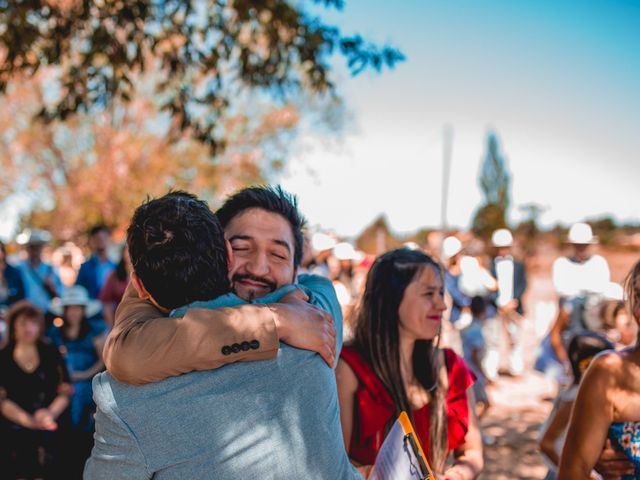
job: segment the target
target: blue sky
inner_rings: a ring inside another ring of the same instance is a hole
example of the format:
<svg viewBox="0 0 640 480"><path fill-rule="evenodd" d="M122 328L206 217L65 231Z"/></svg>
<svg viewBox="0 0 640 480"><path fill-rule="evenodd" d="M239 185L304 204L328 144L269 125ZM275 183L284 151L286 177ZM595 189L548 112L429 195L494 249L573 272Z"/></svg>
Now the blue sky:
<svg viewBox="0 0 640 480"><path fill-rule="evenodd" d="M301 206L310 220L345 235L355 235L379 213L385 213L395 231L404 232L440 224L442 129L448 123L454 130L448 223L466 228L481 198L476 178L490 128L497 132L513 178L511 220L520 220L519 205L534 202L549 208L541 218L544 225L610 215L622 220L640 221L640 196L636 188L640 172L640 1L581 2L575 1L376 1L347 1L343 12L323 12L323 18L340 26L345 33L359 32L369 39L399 47L408 58L393 71L349 77L341 58L335 57L336 78L354 121L339 144L307 133L304 148L294 153L282 184L299 195Z"/></svg>

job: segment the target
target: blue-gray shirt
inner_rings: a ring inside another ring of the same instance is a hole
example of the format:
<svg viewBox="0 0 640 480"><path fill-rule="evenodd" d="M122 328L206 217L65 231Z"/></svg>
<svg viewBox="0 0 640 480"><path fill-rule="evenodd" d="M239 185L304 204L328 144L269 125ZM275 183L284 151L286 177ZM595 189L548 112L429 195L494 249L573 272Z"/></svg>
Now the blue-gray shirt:
<svg viewBox="0 0 640 480"><path fill-rule="evenodd" d="M257 479L325 479L329 480L362 478L349 462L343 443L334 371L326 365L318 354L281 344L276 360L236 363L214 370L189 373L144 386L132 386L119 383L106 372L96 376L93 382L94 398L97 404L95 446L85 468L84 479L223 479L228 478ZM339 353L342 337L342 316L331 282L317 276L301 276L300 282L314 304L328 311L335 321ZM211 308L246 303L234 295L226 295L213 301L197 304ZM294 287L288 286L261 299L259 303L274 303Z"/></svg>

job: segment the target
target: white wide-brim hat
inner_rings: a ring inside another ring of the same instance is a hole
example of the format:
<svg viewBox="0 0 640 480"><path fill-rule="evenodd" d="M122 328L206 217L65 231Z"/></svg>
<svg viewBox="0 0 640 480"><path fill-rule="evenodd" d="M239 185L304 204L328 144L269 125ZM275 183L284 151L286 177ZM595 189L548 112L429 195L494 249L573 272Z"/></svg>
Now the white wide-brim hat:
<svg viewBox="0 0 640 480"><path fill-rule="evenodd" d="M445 261L452 257L458 253L462 250L462 245L461 241L457 238L453 236L449 236L444 239L442 246L442 256Z"/></svg>
<svg viewBox="0 0 640 480"><path fill-rule="evenodd" d="M502 247L511 247L513 244L513 237L511 233L508 229L502 228L496 230L493 232L491 241L494 246L499 248Z"/></svg>
<svg viewBox="0 0 640 480"><path fill-rule="evenodd" d="M572 225L569 231L567 238L567 242L571 244L583 245L590 244L598 244L598 238L593 235L592 229L590 225L582 222L579 222Z"/></svg>
<svg viewBox="0 0 640 480"><path fill-rule="evenodd" d="M63 294L61 298L54 299L51 303L49 309L52 313L59 316L63 316L65 307L70 306L85 306L85 317L89 318L92 317L101 311L102 307L101 301L90 299L87 290L81 286L77 285L67 289Z"/></svg>
<svg viewBox="0 0 640 480"><path fill-rule="evenodd" d="M35 229L26 229L16 236L16 242L20 245L33 245L37 244L42 245L47 244L51 239L51 234L45 230Z"/></svg>
<svg viewBox="0 0 640 480"><path fill-rule="evenodd" d="M340 242L335 245L333 249L333 255L339 260L345 260L360 261L363 257L362 253L357 251L350 243L346 242Z"/></svg>
<svg viewBox="0 0 640 480"><path fill-rule="evenodd" d="M318 253L324 251L333 249L336 245L336 240L330 236L326 234L321 232L316 232L311 238L311 246L314 251Z"/></svg>

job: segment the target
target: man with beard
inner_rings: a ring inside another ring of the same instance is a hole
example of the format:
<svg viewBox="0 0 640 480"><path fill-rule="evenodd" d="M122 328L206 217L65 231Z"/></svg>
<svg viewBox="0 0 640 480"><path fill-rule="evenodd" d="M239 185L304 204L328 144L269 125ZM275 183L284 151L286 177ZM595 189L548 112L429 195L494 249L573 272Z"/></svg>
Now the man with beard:
<svg viewBox="0 0 640 480"><path fill-rule="evenodd" d="M130 284L116 313L115 324L107 340L103 354L107 370L119 381L136 385L154 382L171 376L196 370L209 370L232 362L272 359L278 354L279 341L295 347L318 352L330 366L334 366L336 355L336 327L340 346L342 339L342 317L333 319L326 312L313 308L300 299L307 296L299 289L281 298L281 303L265 305L244 304L231 308L186 310L183 317L165 318L153 305L139 297ZM233 251L230 274L232 291L245 302L250 302L295 281L303 247L302 229L304 221L297 210L294 199L279 188L251 187L240 191L228 199L216 214L225 231L225 237ZM302 276L302 284L323 282L315 276ZM324 299L330 304L334 295L331 288L331 298Z"/></svg>
<svg viewBox="0 0 640 480"><path fill-rule="evenodd" d="M99 406L96 421L96 446L84 472L87 478L224 478L238 473L247 478L360 478L354 468L350 465L342 444L334 373L316 353L282 345L275 360L230 365L216 371L194 372L139 387L125 386L104 373L94 380L94 395ZM259 187L239 192L226 202L219 214L235 258L230 274L232 286L239 296L225 295L215 301L195 304L202 307L229 306L261 297L260 302L273 302L297 287L278 288L294 280L302 252L301 219L291 198L279 189ZM221 262L207 266L199 254L207 242L220 251L220 239L210 239L195 230L188 215L166 206L156 209L142 205L134 216L128 237L134 269L133 283L141 297L165 311L193 300L205 300L189 294L188 286L200 287L201 276L188 277L204 263L219 284L224 283L219 274ZM134 328L118 332L109 349L111 364L131 362L121 359L138 349L146 350L132 357L144 362L127 373L166 376L199 368L212 351L201 352L207 321L184 321L175 323L169 336L154 312L147 312L131 322L130 302L117 311L116 328L124 317ZM330 283L315 276L301 280L311 301L331 311L336 324L338 344L341 338L341 317L338 303ZM245 341L220 348L222 356L233 356L251 350L257 342ZM147 348L156 341L146 342L145 336L163 339L166 344L160 357ZM134 224L144 229L158 225L160 233L135 235ZM191 308L192 318L202 319L207 310ZM161 361L162 365L144 361L148 355ZM171 216L171 222L159 221L156 217ZM136 247L138 237L144 239L142 248ZM175 275L182 277L182 282L170 282ZM165 257L176 261L164 262Z"/></svg>

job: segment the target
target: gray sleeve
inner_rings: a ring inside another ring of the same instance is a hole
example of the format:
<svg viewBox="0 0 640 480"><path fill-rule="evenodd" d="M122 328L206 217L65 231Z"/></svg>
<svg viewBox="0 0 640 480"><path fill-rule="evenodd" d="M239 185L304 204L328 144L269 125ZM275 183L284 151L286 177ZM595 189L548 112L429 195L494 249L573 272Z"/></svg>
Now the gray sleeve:
<svg viewBox="0 0 640 480"><path fill-rule="evenodd" d="M133 434L122 419L113 411L109 397L113 399L110 389L105 381L98 376L94 378L93 387L97 408L95 418L94 446L90 457L85 466L83 478L87 480L110 480L114 479L125 480L134 480L151 479L152 475L147 468L145 459Z"/></svg>
<svg viewBox="0 0 640 480"><path fill-rule="evenodd" d="M336 295L335 290L331 281L324 277L316 275L303 274L298 277L298 283L310 297L310 302L314 305L328 312L333 318L336 331L336 359L339 355L342 347L343 335L343 321L342 310Z"/></svg>

